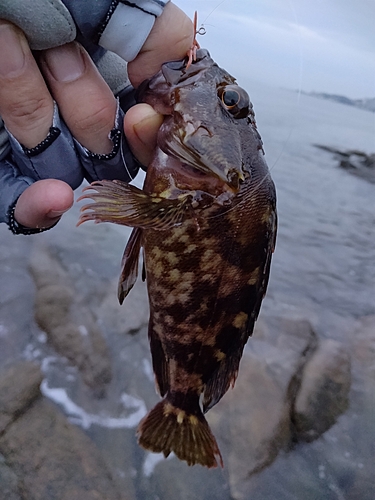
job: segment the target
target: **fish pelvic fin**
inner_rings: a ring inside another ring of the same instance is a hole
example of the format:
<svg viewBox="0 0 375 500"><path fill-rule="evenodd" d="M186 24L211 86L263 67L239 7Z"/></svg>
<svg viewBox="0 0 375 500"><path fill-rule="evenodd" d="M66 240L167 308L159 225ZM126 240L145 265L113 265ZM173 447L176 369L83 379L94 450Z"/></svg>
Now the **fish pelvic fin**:
<svg viewBox="0 0 375 500"><path fill-rule="evenodd" d="M164 230L182 224L191 209L191 195L183 195L179 198L169 199L146 193L137 187L118 180L111 181L107 180L95 181L95 182L83 189L83 194L77 201L92 199L95 203L90 203L81 207L81 214L77 226L89 220L97 222L110 222L126 226Z"/></svg>
<svg viewBox="0 0 375 500"><path fill-rule="evenodd" d="M139 257L142 245L142 228L133 228L125 249L122 260L122 267L118 285L118 299L120 304L122 304L124 300L134 285L138 277Z"/></svg>
<svg viewBox="0 0 375 500"><path fill-rule="evenodd" d="M216 441L203 414L198 406L197 411L191 414L175 406L165 398L152 409L140 423L137 431L139 444L146 449L158 453L162 452L166 458L172 451L180 459L186 461L189 466L197 464L210 468L214 468L219 465L223 468L223 460Z"/></svg>

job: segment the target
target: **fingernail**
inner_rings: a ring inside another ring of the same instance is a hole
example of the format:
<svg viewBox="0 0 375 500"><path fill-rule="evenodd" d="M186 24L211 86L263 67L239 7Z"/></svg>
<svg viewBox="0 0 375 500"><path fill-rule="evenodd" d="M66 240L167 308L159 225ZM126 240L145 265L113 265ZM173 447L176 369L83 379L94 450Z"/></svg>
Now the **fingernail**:
<svg viewBox="0 0 375 500"><path fill-rule="evenodd" d="M25 56L21 42L21 38L13 27L8 24L0 24L0 75L7 78L14 77L21 71L25 63Z"/></svg>
<svg viewBox="0 0 375 500"><path fill-rule="evenodd" d="M53 77L58 81L67 83L78 79L83 73L85 69L85 65L81 51L78 45L74 42L65 45L47 50L42 57Z"/></svg>
<svg viewBox="0 0 375 500"><path fill-rule="evenodd" d="M62 216L68 209L61 211L56 211L52 210L48 212L47 216L52 219L54 218L58 218Z"/></svg>

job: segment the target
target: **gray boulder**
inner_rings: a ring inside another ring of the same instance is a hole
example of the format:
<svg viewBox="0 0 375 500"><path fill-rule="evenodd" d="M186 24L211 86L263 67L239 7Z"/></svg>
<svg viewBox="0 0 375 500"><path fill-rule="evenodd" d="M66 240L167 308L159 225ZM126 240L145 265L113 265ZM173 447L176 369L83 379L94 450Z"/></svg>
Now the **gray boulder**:
<svg viewBox="0 0 375 500"><path fill-rule="evenodd" d="M40 328L45 331L51 344L60 355L64 356L81 371L85 382L94 390L98 396L102 395L106 384L110 381L112 376L109 352L102 332L91 310L81 298L70 281L69 276L56 257L51 256L49 252L41 247L37 247L34 251L30 263L30 270L36 284L35 319Z"/></svg>
<svg viewBox="0 0 375 500"><path fill-rule="evenodd" d="M35 364L24 362L11 367L0 378L0 406L2 410L2 428L0 434L0 457L7 457L0 460L1 498L16 500L22 498L33 500L123 500L127 498L120 493L112 476L99 451L90 439L78 428L70 424L64 415L53 405L40 396L39 388L41 373Z"/></svg>
<svg viewBox="0 0 375 500"><path fill-rule="evenodd" d="M11 366L3 372L0 378L0 435L6 430L8 426L32 404L34 400L40 396L40 392L39 388L42 381L42 375L38 365L28 362L20 362Z"/></svg>
<svg viewBox="0 0 375 500"><path fill-rule="evenodd" d="M350 357L347 351L341 343L333 340L322 340L313 356L308 360L304 368L300 387L294 405L292 417L298 438L309 442L319 437L332 426L340 415L346 411L349 405L349 393L351 385L351 368Z"/></svg>

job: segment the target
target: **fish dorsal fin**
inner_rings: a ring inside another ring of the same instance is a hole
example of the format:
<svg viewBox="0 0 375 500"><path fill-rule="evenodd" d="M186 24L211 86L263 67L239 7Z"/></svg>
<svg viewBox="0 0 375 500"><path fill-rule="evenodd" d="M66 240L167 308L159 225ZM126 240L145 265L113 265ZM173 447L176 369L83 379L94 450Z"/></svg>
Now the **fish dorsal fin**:
<svg viewBox="0 0 375 500"><path fill-rule="evenodd" d="M135 186L119 181L109 181L103 180L94 182L83 190L84 194L77 200L92 199L95 203L89 203L81 208L81 214L78 225L89 220L97 222L111 222L126 226L164 230L182 223L191 208L191 195L184 194L180 198L169 199L146 193ZM85 193L90 190L95 192Z"/></svg>
<svg viewBox="0 0 375 500"><path fill-rule="evenodd" d="M118 286L118 298L121 305L134 285L137 279L139 263L139 257L142 244L142 228L134 228L130 236L124 251L122 262L122 269Z"/></svg>

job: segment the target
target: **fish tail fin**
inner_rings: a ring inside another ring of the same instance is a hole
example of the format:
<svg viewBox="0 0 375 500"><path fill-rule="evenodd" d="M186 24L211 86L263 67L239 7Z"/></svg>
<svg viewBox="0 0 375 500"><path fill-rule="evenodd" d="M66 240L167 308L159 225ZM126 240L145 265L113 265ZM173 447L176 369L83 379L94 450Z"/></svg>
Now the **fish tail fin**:
<svg viewBox="0 0 375 500"><path fill-rule="evenodd" d="M140 423L137 431L138 435L139 444L146 449L158 453L162 452L166 458L173 451L179 459L184 460L190 465L200 464L209 468L217 467L219 465L223 467L222 457L215 439L206 420L198 405L198 411L189 414L189 413L175 406L165 398L154 407L144 418Z"/></svg>

